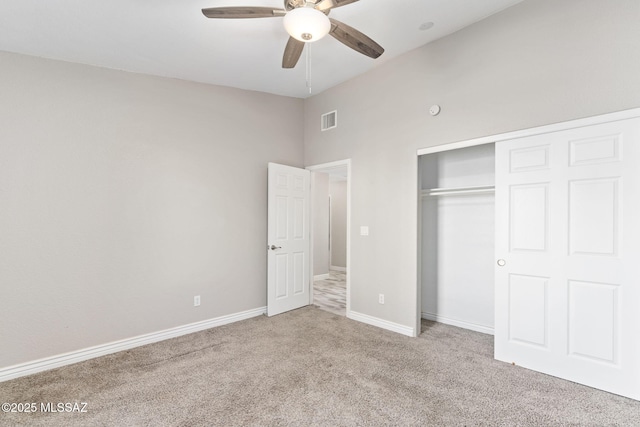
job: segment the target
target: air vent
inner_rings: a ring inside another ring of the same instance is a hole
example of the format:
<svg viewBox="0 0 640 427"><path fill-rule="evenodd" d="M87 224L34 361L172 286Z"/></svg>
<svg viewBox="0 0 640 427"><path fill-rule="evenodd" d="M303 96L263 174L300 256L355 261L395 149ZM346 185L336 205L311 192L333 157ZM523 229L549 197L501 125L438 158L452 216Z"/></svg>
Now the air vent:
<svg viewBox="0 0 640 427"><path fill-rule="evenodd" d="M327 113L323 114L321 117L321 131L332 129L337 127L337 110Z"/></svg>

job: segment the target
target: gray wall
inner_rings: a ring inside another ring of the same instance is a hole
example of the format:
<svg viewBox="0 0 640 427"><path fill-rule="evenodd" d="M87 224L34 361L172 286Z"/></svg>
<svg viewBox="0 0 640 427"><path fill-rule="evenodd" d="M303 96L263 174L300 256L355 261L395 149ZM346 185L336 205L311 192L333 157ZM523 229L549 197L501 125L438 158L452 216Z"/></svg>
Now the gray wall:
<svg viewBox="0 0 640 427"><path fill-rule="evenodd" d="M414 328L417 322L417 149L425 147L638 107L640 102L640 3L636 0L593 1L571 0L526 0L521 3L472 26L378 66L364 75L305 100L305 164L310 165L350 158L352 162L351 310ZM316 129L320 114L338 109L340 120L338 128L327 133ZM436 118L427 113L431 104L441 104L442 112ZM370 236L359 236L360 225L370 226ZM385 305L378 304L378 293L385 293Z"/></svg>
<svg viewBox="0 0 640 427"><path fill-rule="evenodd" d="M329 175L324 173L311 172L312 200L312 204L313 238L313 276L328 274L329 270L329 221L330 217L329 210Z"/></svg>
<svg viewBox="0 0 640 427"><path fill-rule="evenodd" d="M303 164L303 101L259 93L152 77L0 52L0 269L0 368L6 366L260 307L266 306L266 182L268 161L298 166ZM203 305L193 308L193 295L201 295ZM282 116L291 119L282 127Z"/></svg>
<svg viewBox="0 0 640 427"><path fill-rule="evenodd" d="M329 187L329 193L331 197L331 267L337 267L346 268L347 224L347 181L331 181Z"/></svg>

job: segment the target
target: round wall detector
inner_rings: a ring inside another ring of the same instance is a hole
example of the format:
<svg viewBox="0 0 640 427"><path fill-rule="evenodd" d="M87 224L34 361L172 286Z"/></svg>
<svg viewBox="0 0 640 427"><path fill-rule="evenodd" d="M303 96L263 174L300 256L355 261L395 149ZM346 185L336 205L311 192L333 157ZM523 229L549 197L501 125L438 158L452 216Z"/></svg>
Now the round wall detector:
<svg viewBox="0 0 640 427"><path fill-rule="evenodd" d="M418 28L419 30L424 31L430 29L434 26L434 23L432 22L423 22Z"/></svg>

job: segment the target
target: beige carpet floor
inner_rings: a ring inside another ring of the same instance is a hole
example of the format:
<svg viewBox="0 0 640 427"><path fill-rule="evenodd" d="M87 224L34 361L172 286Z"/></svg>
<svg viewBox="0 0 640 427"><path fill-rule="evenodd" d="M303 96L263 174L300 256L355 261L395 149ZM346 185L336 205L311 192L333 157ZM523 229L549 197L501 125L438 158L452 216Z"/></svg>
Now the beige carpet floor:
<svg viewBox="0 0 640 427"><path fill-rule="evenodd" d="M313 307L307 307L270 318L259 317L18 379L0 383L0 402L87 402L86 413L0 413L0 426L417 426L640 426L640 402L624 398L493 360L492 337L438 323L424 322L420 338L409 338L350 320Z"/></svg>

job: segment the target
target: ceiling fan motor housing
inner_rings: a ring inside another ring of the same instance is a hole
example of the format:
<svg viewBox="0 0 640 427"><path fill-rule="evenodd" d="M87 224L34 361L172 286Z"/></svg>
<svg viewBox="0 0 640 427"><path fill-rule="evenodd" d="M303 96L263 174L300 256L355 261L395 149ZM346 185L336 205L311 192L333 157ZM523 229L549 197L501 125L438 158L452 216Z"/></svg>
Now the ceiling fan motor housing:
<svg viewBox="0 0 640 427"><path fill-rule="evenodd" d="M305 7L307 3L315 4L317 3L316 1L296 0L284 0L284 6L287 11L302 7Z"/></svg>

